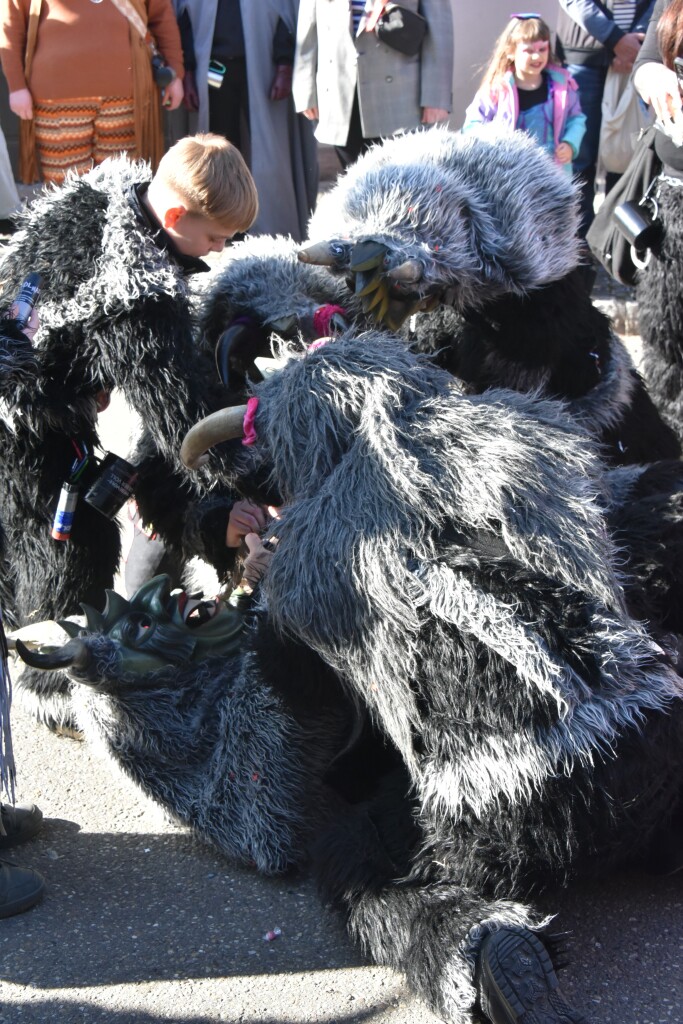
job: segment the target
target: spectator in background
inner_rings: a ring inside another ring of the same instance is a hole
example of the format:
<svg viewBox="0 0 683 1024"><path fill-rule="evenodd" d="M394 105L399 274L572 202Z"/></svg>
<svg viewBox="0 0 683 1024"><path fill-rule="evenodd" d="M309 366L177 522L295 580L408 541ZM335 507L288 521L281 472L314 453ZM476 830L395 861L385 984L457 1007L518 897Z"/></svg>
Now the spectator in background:
<svg viewBox="0 0 683 1024"><path fill-rule="evenodd" d="M567 71L558 66L550 47L550 29L540 16L528 14L515 14L497 40L488 66L477 94L466 112L463 132L469 133L482 124L492 122L526 132L570 174L585 130L585 117L581 111L576 84Z"/></svg>
<svg viewBox="0 0 683 1024"><path fill-rule="evenodd" d="M636 285L645 377L652 397L679 438L683 440L683 100L674 67L674 58L683 57L683 0L657 0L652 18L634 73L634 86L643 99L653 108L660 129L655 134L655 150L662 164L662 173L656 184L655 196L663 232L661 242L654 247L646 267L639 271Z"/></svg>
<svg viewBox="0 0 683 1024"><path fill-rule="evenodd" d="M600 136L602 99L608 67L624 74L630 74L640 49L654 5L654 0L560 0L560 12L557 24L557 52L578 85L581 108L586 117L586 131L577 157L573 166L582 188L580 235L584 237L592 221L596 171ZM618 176L607 175L607 188L612 187Z"/></svg>
<svg viewBox="0 0 683 1024"><path fill-rule="evenodd" d="M0 129L0 234L10 234L14 232L13 215L17 213L21 207L21 202L17 191L6 142L3 132Z"/></svg>
<svg viewBox="0 0 683 1024"><path fill-rule="evenodd" d="M247 160L259 194L259 214L250 232L291 235L297 242L306 238L308 220L316 200L318 181L317 149L310 124L295 112L291 96L291 87L298 0L184 0L175 0L188 72L186 79L186 106L198 111L197 129L222 134L241 150Z"/></svg>
<svg viewBox="0 0 683 1024"><path fill-rule="evenodd" d="M21 178L27 185L40 178L48 182L60 183L69 169L81 174L111 155L125 153L149 160L155 170L164 151L160 102L171 111L183 101L182 49L171 0L53 0L40 4L38 13L32 0L3 0L0 33L0 57L9 88L10 109L21 119ZM160 93L153 80L148 30L176 78Z"/></svg>
<svg viewBox="0 0 683 1024"><path fill-rule="evenodd" d="M334 146L344 168L353 162L374 142L402 131L447 120L452 108L453 52L453 28L451 8L447 0L402 0L402 5L422 14L429 26L420 54L411 58L379 41L369 27L386 0L301 0L299 15L293 89L296 108L317 123L316 136L319 141Z"/></svg>

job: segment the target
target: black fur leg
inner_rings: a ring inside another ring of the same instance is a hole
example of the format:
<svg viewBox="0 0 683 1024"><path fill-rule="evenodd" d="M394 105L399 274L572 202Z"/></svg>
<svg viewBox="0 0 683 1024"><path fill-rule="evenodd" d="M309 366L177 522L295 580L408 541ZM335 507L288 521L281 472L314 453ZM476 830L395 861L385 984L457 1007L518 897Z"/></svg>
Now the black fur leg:
<svg viewBox="0 0 683 1024"><path fill-rule="evenodd" d="M491 1024L587 1024L587 1018L568 1004L559 992L559 985L549 952L539 936L526 928L503 928L488 935L482 944L477 973L478 996L481 1008Z"/></svg>

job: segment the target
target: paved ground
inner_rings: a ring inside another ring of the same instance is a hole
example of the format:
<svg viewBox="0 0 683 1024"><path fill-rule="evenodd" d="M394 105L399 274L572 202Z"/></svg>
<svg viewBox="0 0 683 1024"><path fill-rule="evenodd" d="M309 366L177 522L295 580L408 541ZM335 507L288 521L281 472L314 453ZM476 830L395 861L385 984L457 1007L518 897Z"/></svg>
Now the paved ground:
<svg viewBox="0 0 683 1024"><path fill-rule="evenodd" d="M88 745L54 735L34 723L15 702L13 722L21 798L38 802L47 817L41 836L15 852L16 861L38 868L49 882L45 902L25 914L0 922L0 1024L150 1024L162 1021L195 1024L224 1021L246 1024L307 1024L315 1021L339 1024L434 1024L435 1018L406 991L401 979L391 972L366 964L350 946L335 919L323 912L308 879L298 876L272 880L235 868L173 824ZM678 1024L683 1018L683 876L659 879L632 874L617 877L607 883L576 887L540 904L544 911L558 912L556 928L569 932L564 988L602 1024ZM263 935L279 926L282 937L267 943Z"/></svg>
<svg viewBox="0 0 683 1024"><path fill-rule="evenodd" d="M306 877L269 880L235 868L173 824L85 744L53 735L33 722L15 702L13 725L19 776L19 798L38 802L47 818L41 836L15 852L16 861L41 869L49 882L46 901L28 913L0 922L0 1024L152 1024L159 1021L193 1024L227 1021L243 1024L307 1024L314 1021L342 1024L432 1024L436 1019L405 990L401 977L367 964L349 944L335 919L323 912ZM556 927L567 933L567 966L562 985L601 1024L674 1024L683 1021L683 875L663 880L632 874L599 884L575 887L540 905L545 912L557 912ZM126 429L115 406L107 423L124 454ZM264 934L278 926L283 935L272 943L264 941Z"/></svg>

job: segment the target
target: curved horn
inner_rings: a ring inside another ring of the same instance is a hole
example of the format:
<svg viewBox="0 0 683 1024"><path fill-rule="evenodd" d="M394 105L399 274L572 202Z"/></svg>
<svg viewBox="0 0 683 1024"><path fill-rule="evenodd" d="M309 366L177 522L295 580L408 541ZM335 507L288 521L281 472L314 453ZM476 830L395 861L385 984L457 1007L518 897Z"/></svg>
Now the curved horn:
<svg viewBox="0 0 683 1024"><path fill-rule="evenodd" d="M418 260L409 259L400 265L392 269L387 271L387 276L396 281L408 284L414 284L421 280L423 273L422 266Z"/></svg>
<svg viewBox="0 0 683 1024"><path fill-rule="evenodd" d="M246 410L246 405L229 407L218 411L203 419L188 431L181 446L180 456L184 465L190 469L197 469L209 460L205 453L212 447L220 442L243 436L243 423Z"/></svg>
<svg viewBox="0 0 683 1024"><path fill-rule="evenodd" d="M300 249L297 254L299 261L310 264L325 266L335 266L337 260L337 256L329 242L319 242L304 248Z"/></svg>
<svg viewBox="0 0 683 1024"><path fill-rule="evenodd" d="M29 648L22 640L16 639L16 649L23 661L31 667L43 670L52 670L68 668L79 670L85 670L90 660L90 655L87 647L81 639L70 639L63 647L50 649L48 653L40 653Z"/></svg>

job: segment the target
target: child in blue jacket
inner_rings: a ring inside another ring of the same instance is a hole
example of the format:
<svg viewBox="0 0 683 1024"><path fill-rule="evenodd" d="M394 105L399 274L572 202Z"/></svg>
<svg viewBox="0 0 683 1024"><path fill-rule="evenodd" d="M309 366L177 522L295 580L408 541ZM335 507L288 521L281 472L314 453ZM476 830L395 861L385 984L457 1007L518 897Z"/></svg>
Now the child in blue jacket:
<svg viewBox="0 0 683 1024"><path fill-rule="evenodd" d="M484 123L492 122L527 132L571 175L573 160L576 156L585 131L585 116L581 111L576 84L567 71L558 65L550 49L550 29L540 16L533 14L515 14L497 41L488 67L476 96L467 110L463 132L471 132Z"/></svg>

